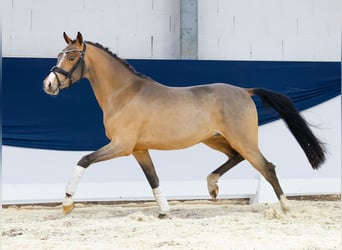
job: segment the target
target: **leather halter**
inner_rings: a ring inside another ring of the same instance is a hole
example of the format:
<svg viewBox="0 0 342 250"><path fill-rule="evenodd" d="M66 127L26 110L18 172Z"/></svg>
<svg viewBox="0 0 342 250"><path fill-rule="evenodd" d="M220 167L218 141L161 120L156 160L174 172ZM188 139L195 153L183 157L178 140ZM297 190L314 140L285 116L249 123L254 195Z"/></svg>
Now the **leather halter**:
<svg viewBox="0 0 342 250"><path fill-rule="evenodd" d="M71 50L63 51L63 53L67 54L71 52L79 52L80 54L80 56L77 61L69 71L65 71L65 70L59 67L55 66L51 68L50 72L54 73L57 79L58 83L58 87L62 86L61 85L61 83L57 73L64 75L66 79L69 79L69 86L67 87L71 87L72 84L82 79L83 75L85 61L84 63L84 57L86 49L86 43L83 43L83 47L82 51L80 50L73 49ZM74 82L72 80L72 75L79 66L81 63L82 65L81 74L80 79Z"/></svg>

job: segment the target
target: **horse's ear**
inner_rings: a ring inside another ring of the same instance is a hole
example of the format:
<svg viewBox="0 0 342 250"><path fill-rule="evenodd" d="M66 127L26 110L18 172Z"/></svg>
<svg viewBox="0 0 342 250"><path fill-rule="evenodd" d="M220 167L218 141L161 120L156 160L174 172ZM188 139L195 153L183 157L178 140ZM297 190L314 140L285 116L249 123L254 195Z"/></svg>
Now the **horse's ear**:
<svg viewBox="0 0 342 250"><path fill-rule="evenodd" d="M83 38L81 33L79 32L78 31L77 37L77 41L80 45L83 44Z"/></svg>
<svg viewBox="0 0 342 250"><path fill-rule="evenodd" d="M65 32L63 32L63 36L67 44L70 44L72 41L73 40L69 37L68 36Z"/></svg>

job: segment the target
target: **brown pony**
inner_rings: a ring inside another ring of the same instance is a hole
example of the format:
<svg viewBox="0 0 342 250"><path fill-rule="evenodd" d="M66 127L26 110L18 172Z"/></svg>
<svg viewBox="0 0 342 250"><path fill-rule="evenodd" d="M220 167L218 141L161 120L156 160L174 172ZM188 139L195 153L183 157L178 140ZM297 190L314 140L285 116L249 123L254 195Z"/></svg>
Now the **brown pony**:
<svg viewBox="0 0 342 250"><path fill-rule="evenodd" d="M258 117L256 108L251 96L256 95L262 99L263 103L273 108L279 113L302 148L313 168L317 168L325 161L325 151L321 143L314 135L291 101L286 96L263 89L246 89L222 83L180 88L165 86L145 76L134 71L132 67L100 44L84 41L81 34L77 33L77 37L74 41L64 33L64 38L67 44L66 48L58 55L58 61L44 81L43 86L46 93L52 95L57 95L61 89L68 87L82 78L88 79L103 113L105 131L110 143L96 151L83 157L78 163L72 176L66 188L66 196L63 203L63 209L65 214L69 213L74 207L72 197L76 190L79 181L87 167L94 163L132 154L136 159L144 172L159 206L160 218L169 213L168 203L159 186L159 180L149 153L148 149L168 150L185 148L198 143L202 143L225 154L228 158L227 162L212 172L207 179L209 195L215 200L219 191L217 183L221 176L240 162L246 159L255 169L259 171L272 186L279 200L284 212L288 211L287 201L277 178L274 165L265 159L258 147Z"/></svg>

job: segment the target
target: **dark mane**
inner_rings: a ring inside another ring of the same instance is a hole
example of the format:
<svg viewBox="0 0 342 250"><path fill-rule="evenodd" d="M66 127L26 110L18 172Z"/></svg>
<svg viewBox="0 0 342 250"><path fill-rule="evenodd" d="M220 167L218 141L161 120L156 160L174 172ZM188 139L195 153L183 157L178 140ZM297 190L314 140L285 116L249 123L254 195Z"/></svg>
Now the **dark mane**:
<svg viewBox="0 0 342 250"><path fill-rule="evenodd" d="M86 43L94 46L106 52L117 60L121 63L130 71L134 74L140 77L147 79L152 80L151 78L141 73L136 71L127 61L121 58L111 51L110 52L109 48L105 47L102 45L98 43L96 43L89 41L85 41Z"/></svg>

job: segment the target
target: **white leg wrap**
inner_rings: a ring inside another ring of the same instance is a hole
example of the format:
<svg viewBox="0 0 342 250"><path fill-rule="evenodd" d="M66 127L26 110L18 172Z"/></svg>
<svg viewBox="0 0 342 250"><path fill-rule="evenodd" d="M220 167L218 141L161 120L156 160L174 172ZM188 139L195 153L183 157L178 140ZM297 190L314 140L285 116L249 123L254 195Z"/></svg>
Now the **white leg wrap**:
<svg viewBox="0 0 342 250"><path fill-rule="evenodd" d="M165 196L162 192L159 187L154 189L153 188L153 193L156 200L158 204L159 208L159 212L162 214L168 214L170 212L170 208L169 207L168 202L165 197Z"/></svg>
<svg viewBox="0 0 342 250"><path fill-rule="evenodd" d="M76 190L81 177L84 175L85 169L85 168L80 166L76 166L73 174L69 180L69 181L66 187L66 193L72 196L73 196Z"/></svg>

